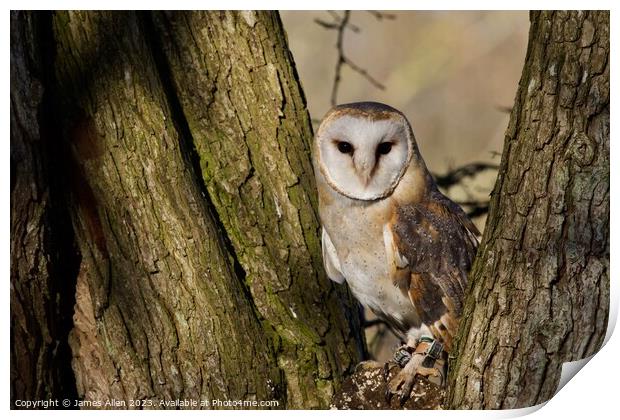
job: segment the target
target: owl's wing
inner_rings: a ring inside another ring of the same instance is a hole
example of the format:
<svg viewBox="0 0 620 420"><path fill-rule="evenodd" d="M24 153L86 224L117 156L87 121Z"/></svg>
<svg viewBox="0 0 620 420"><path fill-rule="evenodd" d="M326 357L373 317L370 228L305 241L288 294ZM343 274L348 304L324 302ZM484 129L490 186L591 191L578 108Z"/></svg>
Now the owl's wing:
<svg viewBox="0 0 620 420"><path fill-rule="evenodd" d="M458 325L458 320L461 314L468 273L476 253L479 232L460 207L435 190L426 201L400 206L384 229L384 239L387 253L389 272L394 285L410 298L421 320L428 326L435 337L440 338L449 350Z"/></svg>
<svg viewBox="0 0 620 420"><path fill-rule="evenodd" d="M335 248L326 230L323 227L322 232L322 253L324 265L327 274L330 279L335 282L341 284L344 282L345 278L341 271L341 265Z"/></svg>

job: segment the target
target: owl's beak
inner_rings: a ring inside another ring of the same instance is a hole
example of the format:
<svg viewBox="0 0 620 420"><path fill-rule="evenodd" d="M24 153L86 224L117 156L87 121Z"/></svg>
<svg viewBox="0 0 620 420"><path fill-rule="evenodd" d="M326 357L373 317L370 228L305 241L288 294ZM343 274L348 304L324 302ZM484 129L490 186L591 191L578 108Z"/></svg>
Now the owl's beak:
<svg viewBox="0 0 620 420"><path fill-rule="evenodd" d="M368 159L364 159L359 162L356 166L358 176L364 186L367 187L372 177L374 168L375 166L375 162Z"/></svg>
<svg viewBox="0 0 620 420"><path fill-rule="evenodd" d="M367 187L370 181L370 172L368 171L369 172L362 173L360 177L361 180L364 187Z"/></svg>

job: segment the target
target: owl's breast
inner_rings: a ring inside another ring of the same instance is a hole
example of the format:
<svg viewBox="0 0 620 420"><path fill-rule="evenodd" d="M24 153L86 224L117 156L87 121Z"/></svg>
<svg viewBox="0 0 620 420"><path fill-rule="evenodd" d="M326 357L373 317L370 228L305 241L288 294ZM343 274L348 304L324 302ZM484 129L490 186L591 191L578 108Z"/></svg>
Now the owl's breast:
<svg viewBox="0 0 620 420"><path fill-rule="evenodd" d="M405 331L413 327L419 327L420 321L411 300L393 285L389 277L386 253L383 235L383 227L389 218L390 204L388 199L363 206L347 206L340 202L321 208L321 217L323 224L333 243L340 261L342 272L353 294L360 302L397 329Z"/></svg>

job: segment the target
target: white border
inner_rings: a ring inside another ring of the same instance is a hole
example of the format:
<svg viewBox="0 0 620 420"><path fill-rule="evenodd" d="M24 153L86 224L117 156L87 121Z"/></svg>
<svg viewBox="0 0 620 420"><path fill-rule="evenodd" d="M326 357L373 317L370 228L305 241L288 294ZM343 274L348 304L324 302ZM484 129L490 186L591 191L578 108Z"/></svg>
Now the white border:
<svg viewBox="0 0 620 420"><path fill-rule="evenodd" d="M611 337L617 318L618 308L617 271L612 265L610 324L605 346L582 370L577 377L567 383L561 391L544 406L520 410L494 411L467 411L419 412L404 414L398 411L366 412L323 411L319 412L298 411L294 413L259 411L246 411L242 415L263 418L283 418L293 415L302 419L317 416L348 418L372 418L377 415L399 418L404 415L413 416L417 419L434 418L501 418L514 417L533 412L529 418L536 419L546 419L551 416L566 419L607 418L617 410L615 406L618 391L620 340L616 337ZM7 1L8 9L168 9L243 9L247 8L303 10L348 9L376 9L378 5L385 10L415 8L421 10L468 10L491 9L507 10L540 9L611 9L611 68L616 69L617 32L618 24L617 14L611 1L534 1L530 0L497 2L487 1L474 1L410 2L385 0L380 2L356 1L315 1L309 4L275 1L256 2L232 0L224 2L213 2L182 0L173 2L151 1L110 1L94 0L88 2L74 1ZM2 186L5 203L0 208L3 221L1 265L3 272L7 274L2 302L5 308L2 318L4 345L2 349L2 391L4 407L8 412L9 404L9 284L9 264L10 234L9 230L10 160L9 132L10 128L9 104L6 98L9 92L9 25L4 26L4 65L2 69L5 82L3 87L5 100L2 105L5 134L2 151L3 163ZM10 416L17 418L43 417L60 419L81 417L84 412L67 412L37 411L33 412L11 411ZM611 211L617 210L618 189L615 182L618 178L617 164L611 167ZM175 415L196 417L213 416L220 418L236 418L239 413L228 411L207 414L195 411ZM120 411L108 412L88 411L85 415L99 418L113 416L141 416L141 414ZM611 141L611 162L619 162L615 144L616 139ZM611 223L611 244L618 236L616 225ZM149 416L163 418L169 414L163 411L149 412ZM612 128L617 120L616 108L611 107ZM611 85L612 97L618 98L615 80ZM565 368L563 380L568 377L570 368ZM618 253L611 247L611 260Z"/></svg>
<svg viewBox="0 0 620 420"><path fill-rule="evenodd" d="M579 1L575 0L553 0L537 1L533 0L513 1L503 1L477 0L464 2L456 0L430 1L410 1L384 0L377 2L362 0L327 1L321 0L306 3L300 2L270 0L257 2L242 0L214 1L186 0L170 1L152 0L154 1L134 0L121 1L117 0L95 0L87 1L65 0L59 1L29 0L19 1L11 0L6 2L10 9L126 9L173 9L177 10L192 9L249 9L278 10L341 10L345 9L358 10L376 9L380 5L382 10L501 10L578 9L613 9L613 2L608 0Z"/></svg>

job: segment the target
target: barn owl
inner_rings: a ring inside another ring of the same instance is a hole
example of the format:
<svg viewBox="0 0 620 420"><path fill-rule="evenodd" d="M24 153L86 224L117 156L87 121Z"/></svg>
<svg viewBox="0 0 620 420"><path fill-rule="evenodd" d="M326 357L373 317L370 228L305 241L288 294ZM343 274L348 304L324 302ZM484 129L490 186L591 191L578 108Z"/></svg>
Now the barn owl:
<svg viewBox="0 0 620 420"><path fill-rule="evenodd" d="M460 207L439 191L420 154L410 124L402 113L387 105L371 102L338 105L328 112L321 123L314 140L313 156L319 199L319 211L322 227L322 250L325 269L330 279L339 283L346 282L357 299L390 325L400 336L404 344L397 350L394 359L403 369L388 383L386 396L399 395L401 404L409 397L416 374L445 378L447 358L458 325L468 273L477 248L479 232Z"/></svg>

